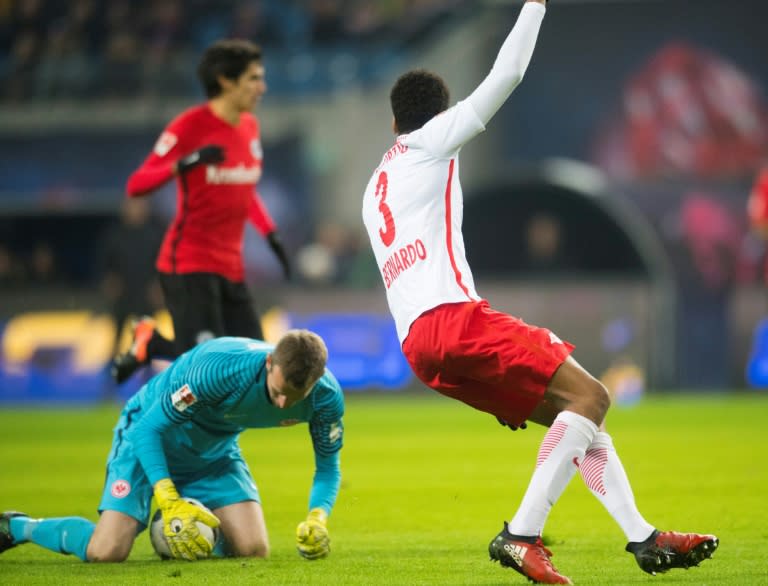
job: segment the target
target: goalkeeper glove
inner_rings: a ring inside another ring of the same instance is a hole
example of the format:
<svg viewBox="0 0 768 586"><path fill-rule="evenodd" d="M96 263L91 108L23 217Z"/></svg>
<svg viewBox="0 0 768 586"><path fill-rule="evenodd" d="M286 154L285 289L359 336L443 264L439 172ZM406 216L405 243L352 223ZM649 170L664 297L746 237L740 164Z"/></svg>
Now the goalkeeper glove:
<svg viewBox="0 0 768 586"><path fill-rule="evenodd" d="M203 164L220 163L224 161L224 149L217 145L207 145L182 158L176 164L176 170L179 174L184 173L197 166Z"/></svg>
<svg viewBox="0 0 768 586"><path fill-rule="evenodd" d="M327 514L325 510L321 508L314 508L309 513L305 521L301 522L297 528L297 548L300 555L306 559L311 560L319 559L327 556L330 551L330 540L326 524L327 522Z"/></svg>
<svg viewBox="0 0 768 586"><path fill-rule="evenodd" d="M277 235L276 230L267 234L266 238L271 248L281 264L286 279L290 279L291 271L289 260L281 242Z"/></svg>
<svg viewBox="0 0 768 586"><path fill-rule="evenodd" d="M182 499L171 479L166 478L157 482L154 487L154 495L163 519L163 529L172 557L185 559L191 561L209 556L211 552L211 545L200 533L196 522L200 522L215 529L220 523L219 519L212 514Z"/></svg>

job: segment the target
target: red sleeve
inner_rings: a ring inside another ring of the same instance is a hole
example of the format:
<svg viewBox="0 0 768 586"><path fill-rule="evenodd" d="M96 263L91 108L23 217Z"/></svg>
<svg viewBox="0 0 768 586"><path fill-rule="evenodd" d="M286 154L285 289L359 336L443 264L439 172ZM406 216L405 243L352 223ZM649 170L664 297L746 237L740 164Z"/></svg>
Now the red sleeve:
<svg viewBox="0 0 768 586"><path fill-rule="evenodd" d="M248 212L248 220L263 237L276 230L276 225L263 202L258 194L256 192L251 200Z"/></svg>
<svg viewBox="0 0 768 586"><path fill-rule="evenodd" d="M173 163L153 161L154 155L150 155L145 161L129 178L127 182L126 189L128 196L132 197L143 196L156 189L168 181L173 175Z"/></svg>
<svg viewBox="0 0 768 586"><path fill-rule="evenodd" d="M145 195L161 186L173 177L173 167L176 161L181 157L183 152L180 137L186 136L183 129L187 117L183 115L173 120L161 134L155 144L152 151L139 168L130 175L126 187L127 194L132 197Z"/></svg>

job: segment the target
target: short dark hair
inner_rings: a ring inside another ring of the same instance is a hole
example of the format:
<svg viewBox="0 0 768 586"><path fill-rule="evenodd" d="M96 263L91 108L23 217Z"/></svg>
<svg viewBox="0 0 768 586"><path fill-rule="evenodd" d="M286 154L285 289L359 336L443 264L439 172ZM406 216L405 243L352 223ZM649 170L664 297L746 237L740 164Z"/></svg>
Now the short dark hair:
<svg viewBox="0 0 768 586"><path fill-rule="evenodd" d="M197 71L198 77L203 86L207 98L213 98L219 95L222 90L218 80L220 76L233 80L239 78L252 62L260 62L262 57L260 46L250 41L239 39L223 39L215 42L206 49L199 63Z"/></svg>
<svg viewBox="0 0 768 586"><path fill-rule="evenodd" d="M398 78L390 93L390 102L395 121L396 128L399 133L407 133L418 129L435 116L448 108L449 98L449 91L443 79L439 76L426 70L419 69L407 72Z"/></svg>
<svg viewBox="0 0 768 586"><path fill-rule="evenodd" d="M326 346L320 336L308 330L288 330L278 342L272 353L272 364L280 367L285 380L294 390L305 390L323 375L328 355Z"/></svg>

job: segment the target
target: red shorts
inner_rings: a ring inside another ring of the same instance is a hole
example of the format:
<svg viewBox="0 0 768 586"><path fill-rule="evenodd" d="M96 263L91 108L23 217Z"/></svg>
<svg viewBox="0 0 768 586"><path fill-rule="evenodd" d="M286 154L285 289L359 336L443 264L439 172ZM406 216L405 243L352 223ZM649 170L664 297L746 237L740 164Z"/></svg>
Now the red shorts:
<svg viewBox="0 0 768 586"><path fill-rule="evenodd" d="M490 413L514 425L524 422L539 403L555 371L567 359L574 347L571 343L561 341L547 329L531 326L519 319L492 309L486 300L482 301L441 305L424 313L413 322L402 346L403 352L418 378L431 388L445 395L459 400L479 410Z"/></svg>

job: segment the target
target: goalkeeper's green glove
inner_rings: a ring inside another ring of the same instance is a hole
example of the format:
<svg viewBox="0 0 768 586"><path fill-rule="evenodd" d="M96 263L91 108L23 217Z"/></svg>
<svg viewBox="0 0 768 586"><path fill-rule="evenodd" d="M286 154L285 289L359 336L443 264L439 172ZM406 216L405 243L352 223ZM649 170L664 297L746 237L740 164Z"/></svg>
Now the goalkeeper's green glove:
<svg viewBox="0 0 768 586"><path fill-rule="evenodd" d="M325 510L321 508L314 508L309 513L305 521L301 522L297 528L297 548L300 555L306 559L311 560L319 559L327 556L330 551L330 540L327 527L327 514Z"/></svg>
<svg viewBox="0 0 768 586"><path fill-rule="evenodd" d="M201 535L197 526L197 521L214 528L220 524L219 519L214 515L181 498L174 484L171 479L166 478L157 482L154 486L154 494L158 507L161 511L164 531L172 557L192 561L198 558L204 558L209 556L211 552L211 544Z"/></svg>

